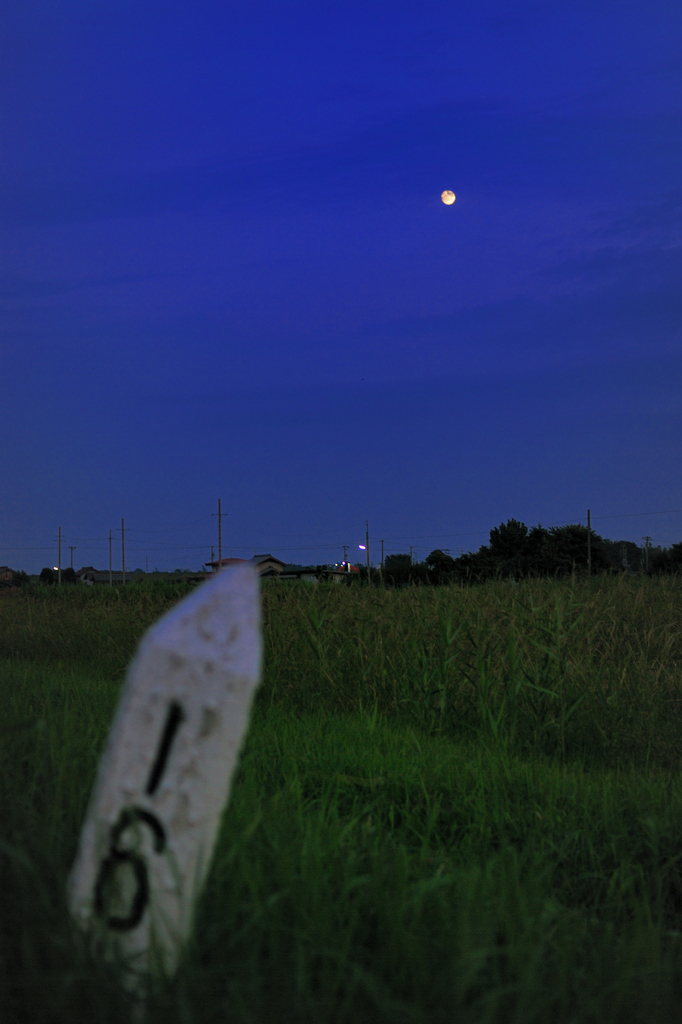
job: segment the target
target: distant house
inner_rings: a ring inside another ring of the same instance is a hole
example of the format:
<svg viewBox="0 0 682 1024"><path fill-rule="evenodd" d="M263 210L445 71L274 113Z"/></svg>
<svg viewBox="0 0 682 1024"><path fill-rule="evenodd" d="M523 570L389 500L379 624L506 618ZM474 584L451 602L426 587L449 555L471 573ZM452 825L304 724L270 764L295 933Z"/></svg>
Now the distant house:
<svg viewBox="0 0 682 1024"><path fill-rule="evenodd" d="M0 583L12 582L14 577L14 572L10 567L6 566L0 566Z"/></svg>
<svg viewBox="0 0 682 1024"><path fill-rule="evenodd" d="M289 566L282 573L278 575L278 579L283 580L302 580L310 582L318 582L321 578L335 583L341 583L348 582L349 578L349 573L344 570L342 571L336 568L329 569L324 567L297 567Z"/></svg>
<svg viewBox="0 0 682 1024"><path fill-rule="evenodd" d="M98 570L93 566L81 567L81 568L74 573L78 582L82 582L88 585L91 585L96 582L105 582L104 576L109 583L109 575L108 571ZM119 577L122 575L119 572Z"/></svg>
<svg viewBox="0 0 682 1024"><path fill-rule="evenodd" d="M78 581L90 585L97 583L109 583L109 574L108 570L99 570L92 566L82 567L74 573ZM122 573L112 573L113 582L122 582Z"/></svg>
<svg viewBox="0 0 682 1024"><path fill-rule="evenodd" d="M286 563L282 561L270 554L264 554L260 555L255 555L248 561L256 567L261 577L265 577L278 576L284 570Z"/></svg>
<svg viewBox="0 0 682 1024"><path fill-rule="evenodd" d="M312 566L293 566L282 561L271 554L256 554L251 559L229 558L223 558L219 564L217 560L206 564L215 572L220 566L225 567L241 564L252 564L256 566L261 578L275 578L279 580L305 580L312 582L324 579L337 583L348 582L350 572L358 573L357 567L346 564L342 567L337 565L331 568Z"/></svg>
<svg viewBox="0 0 682 1024"><path fill-rule="evenodd" d="M279 576L287 564L271 554L254 555L251 559L231 558L223 558L206 564L214 571L221 567L227 567L242 564L252 564L257 568L259 576L266 577Z"/></svg>
<svg viewBox="0 0 682 1024"><path fill-rule="evenodd" d="M155 581L166 580L188 582L195 584L202 582L206 577L206 573L200 572L194 573L189 571L180 573L161 572L147 573L140 569L132 570L126 568L125 583L132 584L147 580ZM109 570L99 570L91 566L81 568L75 573L77 580L89 586L95 584L121 584L125 581L121 570L112 570L111 575Z"/></svg>
<svg viewBox="0 0 682 1024"><path fill-rule="evenodd" d="M215 572L219 567L229 567L234 565L243 564L247 561L246 559L229 557L231 558L222 558L220 561L216 560L205 563L209 567Z"/></svg>

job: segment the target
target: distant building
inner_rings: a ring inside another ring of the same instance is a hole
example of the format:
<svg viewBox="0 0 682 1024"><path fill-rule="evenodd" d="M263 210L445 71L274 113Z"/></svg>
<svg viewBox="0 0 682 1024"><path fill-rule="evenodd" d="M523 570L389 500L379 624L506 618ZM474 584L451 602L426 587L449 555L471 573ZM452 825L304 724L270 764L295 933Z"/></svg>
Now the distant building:
<svg viewBox="0 0 682 1024"><path fill-rule="evenodd" d="M214 572L221 568L242 564L252 564L257 568L259 576L266 577L279 576L285 568L286 563L277 558L271 554L254 555L251 559L231 558L225 558L206 563Z"/></svg>
<svg viewBox="0 0 682 1024"><path fill-rule="evenodd" d="M341 569L337 566L330 568L319 566L314 567L288 566L278 575L278 579L283 580L302 580L310 582L317 582L322 579L337 583L349 582L349 572L345 569Z"/></svg>
<svg viewBox="0 0 682 1024"><path fill-rule="evenodd" d="M6 566L0 566L0 583L12 582L14 577L14 572L10 567Z"/></svg>
<svg viewBox="0 0 682 1024"><path fill-rule="evenodd" d="M180 581L198 583L206 579L206 574L202 572L194 573L190 572L176 573L146 573L140 569L132 571L126 568L125 583L130 584L145 580L157 581L161 580ZM89 586L96 584L123 584L124 578L121 570L109 572L109 570L99 570L91 566L79 569L75 574L77 580Z"/></svg>
<svg viewBox="0 0 682 1024"><path fill-rule="evenodd" d="M216 560L204 563L215 572L219 567L228 567L240 564L245 564L247 559L229 557L231 558L223 558L220 562Z"/></svg>
<svg viewBox="0 0 682 1024"><path fill-rule="evenodd" d="M92 566L83 567L75 572L76 580L90 586L96 583L110 583L110 575L108 570L99 570ZM111 577L111 581L115 583L122 583L122 572L112 572ZM126 573L127 578L130 579L130 574Z"/></svg>
<svg viewBox="0 0 682 1024"><path fill-rule="evenodd" d="M77 580L82 581L87 574L98 574L102 572L101 570L97 570L92 565L87 567L82 567L75 573Z"/></svg>
<svg viewBox="0 0 682 1024"><path fill-rule="evenodd" d="M260 577L278 576L284 570L286 563L270 554L265 554L261 555L256 555L248 561L257 568Z"/></svg>

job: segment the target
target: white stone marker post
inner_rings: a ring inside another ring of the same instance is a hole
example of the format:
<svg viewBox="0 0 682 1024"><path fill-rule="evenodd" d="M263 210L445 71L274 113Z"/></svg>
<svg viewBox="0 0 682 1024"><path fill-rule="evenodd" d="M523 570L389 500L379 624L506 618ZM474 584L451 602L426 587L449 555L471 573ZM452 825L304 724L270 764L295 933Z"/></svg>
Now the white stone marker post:
<svg viewBox="0 0 682 1024"><path fill-rule="evenodd" d="M147 632L130 666L94 788L69 884L70 907L75 920L90 933L106 957L121 960L136 977L150 971L172 975L183 944L191 930L193 909L207 873L238 753L247 725L252 698L260 676L261 650L259 582L251 565L221 571L165 615Z"/></svg>

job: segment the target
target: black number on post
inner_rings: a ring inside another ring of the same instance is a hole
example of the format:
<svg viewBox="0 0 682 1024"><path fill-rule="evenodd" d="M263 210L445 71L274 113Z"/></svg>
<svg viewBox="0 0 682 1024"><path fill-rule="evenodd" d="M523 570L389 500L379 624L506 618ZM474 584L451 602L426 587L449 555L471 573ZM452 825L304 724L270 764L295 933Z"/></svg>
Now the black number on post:
<svg viewBox="0 0 682 1024"><path fill-rule="evenodd" d="M146 789L147 795L152 795L160 783L168 758L174 737L185 716L180 704L174 701L170 704L166 721L155 760L150 774Z"/></svg>
<svg viewBox="0 0 682 1024"><path fill-rule="evenodd" d="M116 824L112 826L109 853L102 863L95 887L94 898L95 912L101 917L106 917L107 926L113 930L124 931L132 930L140 923L149 900L149 885L146 865L142 857L134 851L120 849L119 841L123 833L137 821L147 825L152 830L155 853L163 852L166 842L165 832L161 824L153 813L141 808L134 807L123 809ZM107 883L123 863L130 863L135 876L136 890L128 916L106 915L105 900L105 890Z"/></svg>
<svg viewBox="0 0 682 1024"><path fill-rule="evenodd" d="M98 916L105 917L109 929L120 931L132 930L140 923L149 900L149 885L147 867L143 858L136 852L120 848L119 843L122 833L138 821L148 826L152 832L155 853L162 853L166 844L166 836L162 825L152 812L138 807L122 809L116 824L112 827L108 854L102 862L95 886L94 897L94 908ZM156 755L146 787L146 793L151 796L156 791L163 775L175 735L185 716L180 704L173 700L170 705ZM128 916L107 915L105 904L105 892L107 884L122 864L130 864L135 877L136 890Z"/></svg>

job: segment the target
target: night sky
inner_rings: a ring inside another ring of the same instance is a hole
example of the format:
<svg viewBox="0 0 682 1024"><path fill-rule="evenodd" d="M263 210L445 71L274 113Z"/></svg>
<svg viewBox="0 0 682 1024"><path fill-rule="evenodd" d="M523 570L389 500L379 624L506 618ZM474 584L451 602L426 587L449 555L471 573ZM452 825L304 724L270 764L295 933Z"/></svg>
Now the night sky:
<svg viewBox="0 0 682 1024"><path fill-rule="evenodd" d="M384 537L386 552L477 549L493 526L510 517L550 526L594 514L594 529L606 536L667 545L682 539L682 514L634 515L682 508L681 445L682 4L657 0L454 2L269 3L5 0L0 54L1 302L0 562L32 572L56 563L57 526L74 552L74 565L108 565L107 535L126 517L127 567L197 568L217 545L217 498L223 499L223 554L270 552L297 563L337 562L346 543L357 558L368 518L374 562ZM445 188L458 196L450 208L439 199Z"/></svg>

